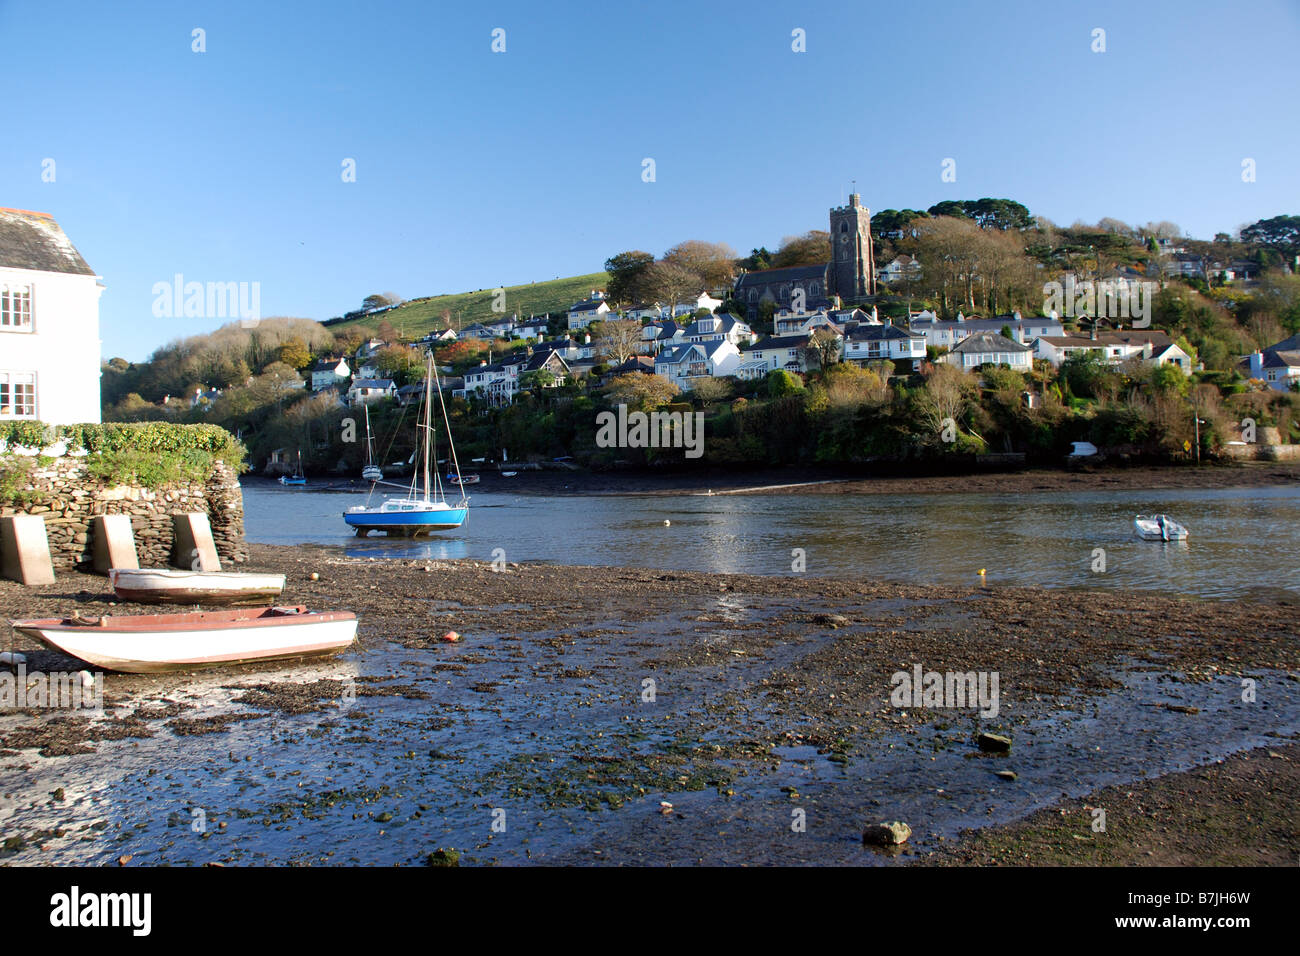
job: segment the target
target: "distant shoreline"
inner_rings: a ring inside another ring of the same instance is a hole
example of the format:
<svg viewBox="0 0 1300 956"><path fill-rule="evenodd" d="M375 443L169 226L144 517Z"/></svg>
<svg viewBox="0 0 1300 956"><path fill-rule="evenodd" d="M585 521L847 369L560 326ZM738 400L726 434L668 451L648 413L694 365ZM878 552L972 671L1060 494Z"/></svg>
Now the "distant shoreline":
<svg viewBox="0 0 1300 956"><path fill-rule="evenodd" d="M1300 484L1300 462L1253 462L1194 466L1100 466L1073 470L1045 468L953 474L902 475L893 470L872 471L872 466L809 467L805 466L770 467L748 470L652 471L643 469L597 472L582 470L520 470L514 478L503 477L494 467L478 470L481 482L468 488L470 493L479 492L545 496L611 495L626 496L825 494L885 495L890 494L1013 493L1110 490L1149 491L1179 489L1216 489L1274 487ZM339 476L310 477L307 490L353 492L368 490L368 482ZM279 487L274 479L248 474L241 479L247 487Z"/></svg>

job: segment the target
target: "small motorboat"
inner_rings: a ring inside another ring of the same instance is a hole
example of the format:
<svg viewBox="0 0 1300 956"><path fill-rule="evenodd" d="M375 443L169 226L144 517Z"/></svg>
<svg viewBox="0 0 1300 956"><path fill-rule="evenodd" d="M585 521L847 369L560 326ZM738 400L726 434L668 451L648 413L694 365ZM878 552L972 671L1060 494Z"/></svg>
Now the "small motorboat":
<svg viewBox="0 0 1300 956"><path fill-rule="evenodd" d="M242 663L291 659L338 653L354 643L358 621L352 612L308 612L304 606L290 606L172 614L57 618L10 621L16 631L99 668L132 673L156 673Z"/></svg>
<svg viewBox="0 0 1300 956"><path fill-rule="evenodd" d="M468 474L458 475L454 473L450 473L445 477L449 483L457 485L465 485L476 484L480 482L480 476L477 474Z"/></svg>
<svg viewBox="0 0 1300 956"><path fill-rule="evenodd" d="M1137 515L1134 520L1135 533L1144 540L1170 541L1187 539L1189 532L1185 527L1163 514L1149 516Z"/></svg>
<svg viewBox="0 0 1300 956"><path fill-rule="evenodd" d="M504 471L500 473L502 476L508 478L512 478L519 474L515 471Z"/></svg>
<svg viewBox="0 0 1300 956"><path fill-rule="evenodd" d="M190 571L170 569L111 569L107 575L115 593L121 600L142 603L206 604L220 605L269 604L282 593L286 580L285 574L241 573L217 571Z"/></svg>

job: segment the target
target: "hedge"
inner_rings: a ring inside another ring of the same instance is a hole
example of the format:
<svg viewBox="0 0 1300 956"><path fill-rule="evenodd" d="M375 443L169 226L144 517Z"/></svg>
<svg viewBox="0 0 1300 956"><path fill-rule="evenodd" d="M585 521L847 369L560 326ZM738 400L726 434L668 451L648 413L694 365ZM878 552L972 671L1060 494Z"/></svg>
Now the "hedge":
<svg viewBox="0 0 1300 956"><path fill-rule="evenodd" d="M229 432L218 425L204 424L183 425L165 422L82 424L53 426L33 421L0 421L0 440L9 448L18 445L34 448L46 447L65 439L69 451L84 450L93 454L130 451L153 454L195 452L206 453L242 471L245 467L246 448Z"/></svg>

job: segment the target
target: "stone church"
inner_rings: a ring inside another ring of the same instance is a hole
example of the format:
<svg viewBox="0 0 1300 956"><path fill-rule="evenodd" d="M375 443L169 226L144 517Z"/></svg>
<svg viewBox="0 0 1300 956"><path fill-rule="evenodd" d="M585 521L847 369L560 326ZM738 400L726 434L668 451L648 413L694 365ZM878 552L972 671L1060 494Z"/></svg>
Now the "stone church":
<svg viewBox="0 0 1300 956"><path fill-rule="evenodd" d="M844 306L858 304L877 293L869 209L860 204L860 194L852 193L847 206L832 208L829 213L832 259L829 263L748 272L741 275L735 284L734 299L745 304L747 320L752 324L758 319L760 306L767 301L774 302L776 311L796 309L796 290L802 290L802 311L812 311L831 307L836 296Z"/></svg>

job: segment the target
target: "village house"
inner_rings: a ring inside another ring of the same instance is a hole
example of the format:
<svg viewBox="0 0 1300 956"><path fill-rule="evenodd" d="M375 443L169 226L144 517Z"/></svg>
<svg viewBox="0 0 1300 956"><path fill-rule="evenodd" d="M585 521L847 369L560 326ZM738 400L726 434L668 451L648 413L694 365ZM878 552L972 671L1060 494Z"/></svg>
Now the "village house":
<svg viewBox="0 0 1300 956"><path fill-rule="evenodd" d="M595 321L604 319L612 311L605 297L605 293L593 290L588 298L569 307L567 315L567 326L570 331L576 331L584 328Z"/></svg>
<svg viewBox="0 0 1300 956"><path fill-rule="evenodd" d="M471 398L475 397L497 407L511 404L520 390L520 381L527 373L546 370L555 377L550 387L557 387L570 373L570 367L557 350L541 350L533 352L516 352L499 362L491 364L484 363L466 373L463 387L453 391L453 397Z"/></svg>
<svg viewBox="0 0 1300 956"><path fill-rule="evenodd" d="M531 318L523 322L517 323L511 333L511 337L518 340L534 340L539 341L543 340L548 332L549 322L545 317L542 318Z"/></svg>
<svg viewBox="0 0 1300 956"><path fill-rule="evenodd" d="M1188 374L1192 371L1191 357L1172 341L1168 333L1158 330L1123 330L1112 332L1096 332L1091 335L1041 336L1034 343L1035 357L1049 362L1057 369L1069 356L1080 353L1096 353L1106 364L1117 365L1132 359L1138 359L1158 366L1169 363L1174 364Z"/></svg>
<svg viewBox="0 0 1300 956"><path fill-rule="evenodd" d="M684 328L674 321L670 319L652 322L643 327L641 350L647 354L654 355L666 348L681 344L685 341L684 336Z"/></svg>
<svg viewBox="0 0 1300 956"><path fill-rule="evenodd" d="M662 317L665 308L658 302L651 304L637 304L626 310L624 314L626 318L637 321L655 320Z"/></svg>
<svg viewBox="0 0 1300 956"><path fill-rule="evenodd" d="M725 340L738 347L755 343L758 337L748 325L729 314L721 314L698 318L682 331L682 340L691 343L699 343Z"/></svg>
<svg viewBox="0 0 1300 956"><path fill-rule="evenodd" d="M1269 388L1280 391L1300 389L1300 335L1295 335L1276 344L1246 357L1239 366L1240 370L1250 378L1266 382Z"/></svg>
<svg viewBox="0 0 1300 956"><path fill-rule="evenodd" d="M684 390L691 390L690 379L708 376L719 377L730 376L741 363L740 352L734 344L724 339L698 343L687 343L666 349L656 356L654 364L655 373L664 377Z"/></svg>
<svg viewBox="0 0 1300 956"><path fill-rule="evenodd" d="M843 361L863 364L874 361L886 360L911 362L911 370L919 370L921 363L926 357L926 341L924 336L900 327L888 324L857 324L845 334L841 357Z"/></svg>
<svg viewBox="0 0 1300 956"><path fill-rule="evenodd" d="M474 323L461 330L460 335L461 338L471 338L483 341L491 341L497 337L497 333L490 327L481 323Z"/></svg>
<svg viewBox="0 0 1300 956"><path fill-rule="evenodd" d="M1065 334L1064 328L1059 318L1044 316L1025 318L1018 312L985 319L974 316L968 318L960 313L955 320L941 320L932 313L915 317L910 324L911 331L923 335L927 345L936 348L953 348L969 335L982 332L990 332L1001 334L1004 327L1011 331L1010 339L1022 345L1032 345L1034 340L1042 336L1061 336Z"/></svg>
<svg viewBox="0 0 1300 956"><path fill-rule="evenodd" d="M669 315L669 311L666 307L661 314L663 318L675 319L683 316L692 315L703 309L711 313L722 305L722 300L712 297L706 292L702 292L692 298L674 304Z"/></svg>
<svg viewBox="0 0 1300 956"><path fill-rule="evenodd" d="M442 342L446 342L455 341L458 336L454 329L449 328L431 331L417 340L416 344L425 345L435 345Z"/></svg>
<svg viewBox="0 0 1300 956"><path fill-rule="evenodd" d="M863 317L858 321L870 321L870 315L860 310L854 310L833 312L823 309L811 312L796 312L782 311L773 315L774 333L778 336L809 334L817 328L822 327L829 328L839 334L843 334L844 326L836 321L832 316L849 315L857 315Z"/></svg>
<svg viewBox="0 0 1300 956"><path fill-rule="evenodd" d="M1032 347L1018 343L996 332L984 331L967 336L949 352L939 357L937 361L954 365L965 371L971 371L985 364L1007 365L1014 370L1024 372L1031 371L1034 352Z"/></svg>
<svg viewBox="0 0 1300 956"><path fill-rule="evenodd" d="M743 378L756 378L775 370L780 369L803 374L809 370L809 351L811 344L811 334L776 336L766 338L744 351L742 364L746 367Z"/></svg>
<svg viewBox="0 0 1300 956"><path fill-rule="evenodd" d="M352 372L346 360L342 358L322 358L312 365L310 371L310 388L312 392L317 392L323 389L347 382L352 377Z"/></svg>
<svg viewBox="0 0 1300 956"><path fill-rule="evenodd" d="M919 262L911 256L902 253L883 267L877 270L877 280L888 285L908 279L920 279L921 269Z"/></svg>
<svg viewBox="0 0 1300 956"><path fill-rule="evenodd" d="M372 378L358 378L353 380L346 394L347 404L352 405L369 404L384 398L393 397L396 392L396 386L393 380L385 378L376 379Z"/></svg>
<svg viewBox="0 0 1300 956"><path fill-rule="evenodd" d="M99 299L104 287L55 220L46 213L0 208L0 420L31 419L53 424L96 423L100 422L100 362Z"/></svg>

